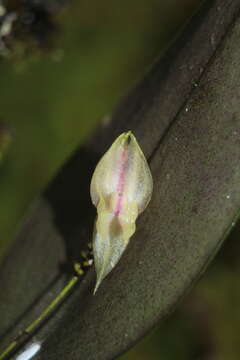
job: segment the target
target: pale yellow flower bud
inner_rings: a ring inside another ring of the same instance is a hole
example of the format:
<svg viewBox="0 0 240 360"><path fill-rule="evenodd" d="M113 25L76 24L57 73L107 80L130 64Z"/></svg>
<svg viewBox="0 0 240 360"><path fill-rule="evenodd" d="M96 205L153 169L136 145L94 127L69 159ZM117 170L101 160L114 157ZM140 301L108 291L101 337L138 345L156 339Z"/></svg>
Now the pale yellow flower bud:
<svg viewBox="0 0 240 360"><path fill-rule="evenodd" d="M112 270L119 260L136 228L135 224L137 217L146 207L151 199L153 184L151 173L146 160L133 134L129 131L120 135L114 142L110 148L103 156L99 162L94 172L91 183L91 196L93 204L97 207L97 216L93 240L93 250L95 265L97 276L97 281L94 293L108 273Z"/></svg>

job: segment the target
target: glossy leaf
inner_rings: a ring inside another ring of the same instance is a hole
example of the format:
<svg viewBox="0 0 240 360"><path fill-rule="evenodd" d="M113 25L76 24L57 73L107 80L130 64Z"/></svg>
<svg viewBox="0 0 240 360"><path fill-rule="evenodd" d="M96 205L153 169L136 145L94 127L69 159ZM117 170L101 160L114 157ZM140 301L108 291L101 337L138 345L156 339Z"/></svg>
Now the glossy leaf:
<svg viewBox="0 0 240 360"><path fill-rule="evenodd" d="M0 302L6 304L1 309L1 331L12 328L15 319L21 316L26 308L25 323L33 318L66 281L64 276L54 282L55 286L51 286L49 276L56 273L57 264L65 248L70 258L79 252L84 242L88 242L94 219L94 213L88 195L88 190L92 172L100 156L118 134L131 128L138 139L144 152L149 160L155 186L152 201L138 221L137 230L118 265L104 281L94 297L92 291L95 280L94 272L90 271L82 283L55 315L35 336L42 345L38 359L66 359L73 360L81 358L102 360L114 358L132 345L172 309L200 276L228 233L239 214L240 202L240 154L239 137L240 129L239 104L240 90L239 41L240 35L239 2L231 0L217 0L206 4L179 41L154 67L142 82L122 104L114 116L111 124L98 131L97 136L68 163L50 187L36 209L29 215L13 249L1 270L0 280L2 289ZM33 301L45 292L43 278L51 290L41 300L36 309L29 309ZM5 341L17 333L14 329ZM24 321L20 321L17 328L22 327ZM84 176L78 176L84 168Z"/></svg>

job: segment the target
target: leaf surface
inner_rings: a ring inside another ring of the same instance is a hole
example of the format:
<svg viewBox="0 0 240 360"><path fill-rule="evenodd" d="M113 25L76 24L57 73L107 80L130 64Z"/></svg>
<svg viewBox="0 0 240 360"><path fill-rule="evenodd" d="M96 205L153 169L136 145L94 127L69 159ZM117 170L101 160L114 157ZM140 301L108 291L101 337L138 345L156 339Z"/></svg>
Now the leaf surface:
<svg viewBox="0 0 240 360"><path fill-rule="evenodd" d="M236 15L240 7L239 1L217 0L205 5L174 46L153 68L117 110L110 125L99 130L90 143L78 151L53 182L35 209L30 214L1 270L0 280L2 289L1 296L1 331L6 331L31 303L45 291L48 285L51 289L41 299L37 307L26 313L25 322L33 318L66 281L66 276L55 279L59 262L64 259L64 253L70 259L77 258L81 248L91 235L95 212L90 202L89 187L92 171L96 163L118 134L132 129L149 160L154 182L154 191L152 201L137 222L137 229L118 265L104 281L94 297L92 293L95 280L94 270L90 271L81 284L54 316L37 334L36 338L43 343L40 353L34 358L53 360L65 359L72 360L84 358L101 360L112 359L131 346L160 320L169 313L202 273L228 233L239 214L240 202L240 104L240 71L239 58L240 22ZM6 340L12 337L13 332L9 331ZM24 321L20 321L17 325L22 328Z"/></svg>

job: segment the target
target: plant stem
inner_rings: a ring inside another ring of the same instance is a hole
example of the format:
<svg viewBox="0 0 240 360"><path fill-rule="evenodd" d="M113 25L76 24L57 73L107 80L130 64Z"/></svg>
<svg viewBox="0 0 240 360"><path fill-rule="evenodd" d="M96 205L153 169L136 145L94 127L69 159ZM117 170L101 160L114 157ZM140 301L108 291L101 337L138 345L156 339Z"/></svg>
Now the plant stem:
<svg viewBox="0 0 240 360"><path fill-rule="evenodd" d="M26 341L34 331L42 325L43 321L47 319L47 318L70 292L72 290L79 280L79 279L84 273L79 263L76 263L74 266L76 274L72 277L61 291L51 302L34 321L29 324L24 330L20 331L19 335L6 347L0 355L0 360L5 360L23 341Z"/></svg>

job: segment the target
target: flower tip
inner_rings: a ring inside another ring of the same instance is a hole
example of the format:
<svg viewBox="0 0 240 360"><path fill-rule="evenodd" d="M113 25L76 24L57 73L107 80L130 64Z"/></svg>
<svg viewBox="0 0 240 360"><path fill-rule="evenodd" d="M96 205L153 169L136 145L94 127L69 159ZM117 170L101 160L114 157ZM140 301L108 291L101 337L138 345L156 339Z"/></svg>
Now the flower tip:
<svg viewBox="0 0 240 360"><path fill-rule="evenodd" d="M95 295L97 290L98 290L99 287L103 279L103 277L101 276L97 276L97 279L95 287L93 293L93 295Z"/></svg>
<svg viewBox="0 0 240 360"><path fill-rule="evenodd" d="M127 138L130 138L134 136L131 130L130 130L125 133L125 134Z"/></svg>
<svg viewBox="0 0 240 360"><path fill-rule="evenodd" d="M125 133L126 137L131 137L133 134L131 130L130 130Z"/></svg>
<svg viewBox="0 0 240 360"><path fill-rule="evenodd" d="M93 295L95 295L97 290L99 286L99 284L96 284L93 292Z"/></svg>
<svg viewBox="0 0 240 360"><path fill-rule="evenodd" d="M130 130L126 132L125 132L121 135L120 136L122 145L129 145L134 138L135 140L135 138L131 130Z"/></svg>

